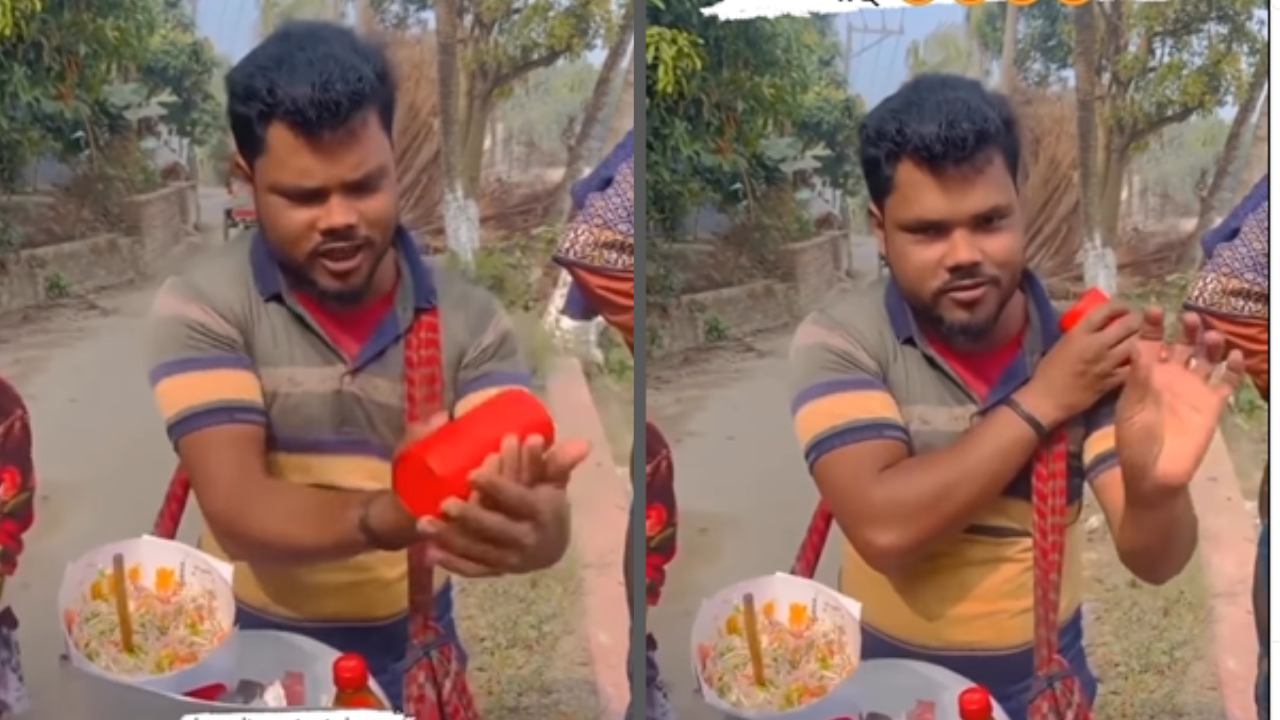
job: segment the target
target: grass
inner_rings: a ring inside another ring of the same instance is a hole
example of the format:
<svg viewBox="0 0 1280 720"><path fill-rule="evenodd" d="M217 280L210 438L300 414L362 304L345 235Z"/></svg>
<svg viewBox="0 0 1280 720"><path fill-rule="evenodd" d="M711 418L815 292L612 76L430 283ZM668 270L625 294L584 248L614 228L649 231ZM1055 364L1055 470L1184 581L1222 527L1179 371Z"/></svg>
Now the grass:
<svg viewBox="0 0 1280 720"><path fill-rule="evenodd" d="M482 716L510 720L588 720L599 716L601 711L588 649L578 621L585 615L579 587L579 565L572 552L560 564L544 572L501 579L458 582L458 623L470 660L469 674Z"/></svg>
<svg viewBox="0 0 1280 720"><path fill-rule="evenodd" d="M1148 587L1132 577L1120 562L1099 512L1090 500L1085 516L1090 518L1085 554L1087 639L1091 660L1101 682L1095 716L1131 720L1219 720L1224 716L1216 677L1210 623L1211 601L1201 559L1197 556L1180 576L1161 588ZM1266 453L1266 407L1251 384L1238 391L1221 425L1246 499L1256 500L1258 480ZM1165 307L1171 320L1177 316L1189 279L1176 275L1157 286L1134 291L1130 300Z"/></svg>
<svg viewBox="0 0 1280 720"><path fill-rule="evenodd" d="M572 548L564 560L552 569L531 575L480 581L457 581L457 611L459 627L470 657L470 676L482 716L507 720L592 720L603 713L582 622L585 610L581 592L579 559ZM513 315L513 323L535 377L535 389L544 390L547 368L559 350L540 322L542 304L536 294L536 274L528 271L529 264L504 252L483 253L471 277L497 295ZM605 367L591 370L592 389L615 456L625 464L631 441L631 368L629 352L613 336L605 343ZM619 345L626 357L619 357Z"/></svg>

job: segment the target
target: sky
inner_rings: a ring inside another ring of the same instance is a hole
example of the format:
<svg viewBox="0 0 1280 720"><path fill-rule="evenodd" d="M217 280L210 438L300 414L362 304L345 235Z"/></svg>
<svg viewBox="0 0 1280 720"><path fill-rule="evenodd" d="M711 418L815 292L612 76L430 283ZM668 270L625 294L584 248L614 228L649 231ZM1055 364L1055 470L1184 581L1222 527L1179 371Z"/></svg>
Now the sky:
<svg viewBox="0 0 1280 720"><path fill-rule="evenodd" d="M936 30L947 25L964 24L966 7L954 5L945 6L935 5L909 9L861 10L846 16L845 21L857 28L887 28L891 30L901 29L902 35L884 37L875 47L868 47L880 38L873 34L855 33L853 71L851 79L852 89L864 97L870 108L893 92L908 79L907 49L913 41L920 41ZM860 48L866 51L859 55Z"/></svg>
<svg viewBox="0 0 1280 720"><path fill-rule="evenodd" d="M258 21L257 0L212 0L200 3L197 7L197 24L201 31L211 39L219 52L229 58L233 63L245 55L254 45Z"/></svg>
<svg viewBox="0 0 1280 720"><path fill-rule="evenodd" d="M907 79L906 54L910 42L921 40L940 26L964 22L964 8L960 6L930 6L901 10L863 10L846 16L845 22L853 23L855 27L877 27L902 28L903 35L887 38L854 59L853 89L864 96L870 104L874 104L892 92ZM219 51L235 62L253 47L258 19L256 0L209 0L198 5L198 26L212 40ZM855 54L875 40L875 36L859 34L854 39ZM590 59L600 62L604 52L595 52Z"/></svg>

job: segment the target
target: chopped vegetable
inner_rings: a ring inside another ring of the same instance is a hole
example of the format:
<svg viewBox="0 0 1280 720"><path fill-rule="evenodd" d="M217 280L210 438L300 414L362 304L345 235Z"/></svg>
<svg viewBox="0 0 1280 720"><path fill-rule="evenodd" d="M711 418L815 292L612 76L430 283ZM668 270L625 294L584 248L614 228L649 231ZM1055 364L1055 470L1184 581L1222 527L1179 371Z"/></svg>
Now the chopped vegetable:
<svg viewBox="0 0 1280 720"><path fill-rule="evenodd" d="M703 682L723 700L738 709L786 711L805 706L822 698L853 673L857 662L846 643L843 632L835 624L813 616L805 605L793 602L781 618L773 600L761 604L757 620L764 660L766 684L762 686L755 684L744 627L743 608L738 604L723 624L720 634L713 642L700 645L698 651Z"/></svg>
<svg viewBox="0 0 1280 720"><path fill-rule="evenodd" d="M179 582L174 568L157 569L152 583L143 582L141 568L134 566L126 571L129 609L133 623L134 651L127 654L122 647L119 621L111 591L111 573L105 569L91 585L80 610L63 613L73 643L83 656L103 670L125 677L142 677L166 674L195 665L226 639L230 629L224 626L216 606L217 598L215 592Z"/></svg>

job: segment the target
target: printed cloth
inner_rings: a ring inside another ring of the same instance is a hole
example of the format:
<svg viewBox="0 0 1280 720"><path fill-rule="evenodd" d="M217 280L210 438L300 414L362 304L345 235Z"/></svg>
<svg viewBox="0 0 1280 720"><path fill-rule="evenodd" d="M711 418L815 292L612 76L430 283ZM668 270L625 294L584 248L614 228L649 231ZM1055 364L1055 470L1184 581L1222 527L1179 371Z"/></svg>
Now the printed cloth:
<svg viewBox="0 0 1280 720"><path fill-rule="evenodd" d="M34 521L34 492L36 483L30 421L26 405L12 385L0 378L0 594L4 579L15 573L23 546L22 536L30 529ZM0 613L0 719L12 718L29 709L30 703L26 688L17 636L18 622L11 608L6 606Z"/></svg>
<svg viewBox="0 0 1280 720"><path fill-rule="evenodd" d="M567 229L555 254L555 259L569 271L574 280L562 311L565 316L580 321L592 320L604 313L606 321L618 325L608 315L609 307L602 307L601 294L610 297L623 294L623 285L633 289L634 243L634 142L629 132L624 139L589 176L573 186L572 195L576 214Z"/></svg>

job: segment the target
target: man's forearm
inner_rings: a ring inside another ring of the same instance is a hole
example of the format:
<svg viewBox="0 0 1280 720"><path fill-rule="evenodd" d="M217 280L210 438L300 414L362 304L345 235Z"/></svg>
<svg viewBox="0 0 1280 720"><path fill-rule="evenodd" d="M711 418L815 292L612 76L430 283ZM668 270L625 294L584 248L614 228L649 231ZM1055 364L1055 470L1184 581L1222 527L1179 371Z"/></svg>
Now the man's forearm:
<svg viewBox="0 0 1280 720"><path fill-rule="evenodd" d="M204 508L207 523L218 543L232 560L255 564L312 564L344 559L372 550L360 527L360 520L372 493L310 487L269 479L256 484L261 489L232 508Z"/></svg>
<svg viewBox="0 0 1280 720"><path fill-rule="evenodd" d="M839 488L833 488L828 499L837 519L864 558L881 572L891 574L915 562L943 540L962 530L1018 476L1038 447L1038 438L1030 426L1007 407L997 407L952 445L932 452L907 458L881 472L872 485L861 485L843 499ZM860 508L855 517L840 510L856 506Z"/></svg>
<svg viewBox="0 0 1280 720"><path fill-rule="evenodd" d="M1198 523L1189 491L1185 489L1155 502L1140 502L1127 497L1115 539L1117 553L1125 567L1138 578L1150 584L1160 585L1177 576L1187 565L1194 553L1198 538Z"/></svg>

